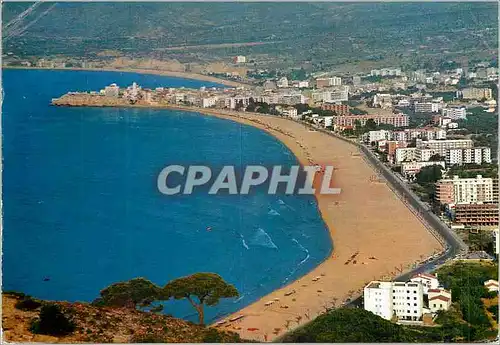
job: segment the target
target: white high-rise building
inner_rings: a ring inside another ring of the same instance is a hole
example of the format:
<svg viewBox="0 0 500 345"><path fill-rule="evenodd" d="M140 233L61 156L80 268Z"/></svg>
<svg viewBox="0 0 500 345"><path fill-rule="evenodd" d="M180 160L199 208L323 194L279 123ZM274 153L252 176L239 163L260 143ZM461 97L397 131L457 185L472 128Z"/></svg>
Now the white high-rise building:
<svg viewBox="0 0 500 345"><path fill-rule="evenodd" d="M456 175L451 179L441 179L436 184L436 200L442 204L454 205L455 204L465 204L491 202L497 202L499 201L494 199L499 197L494 192L495 187L494 185L495 181L491 178L483 178L480 174L475 178L460 178Z"/></svg>
<svg viewBox="0 0 500 345"><path fill-rule="evenodd" d="M423 314L423 285L419 282L391 282L371 281L364 289L364 309L373 313L387 320L391 320L394 316L401 320L411 320L416 321L420 320Z"/></svg>
<svg viewBox="0 0 500 345"><path fill-rule="evenodd" d="M447 150L445 158L446 163L450 165L458 165L474 163L474 164L491 163L491 149L488 147L474 147L470 148L454 148Z"/></svg>
<svg viewBox="0 0 500 345"><path fill-rule="evenodd" d="M400 164L405 161L409 161L408 162L416 160L416 154L417 148L413 147L408 147L410 148L396 148L395 153L395 164Z"/></svg>
<svg viewBox="0 0 500 345"><path fill-rule="evenodd" d="M417 140L417 147L424 148L434 149L438 154L442 156L446 156L447 150L457 148L473 148L473 141L470 139L448 139L446 140L431 140L425 141Z"/></svg>
<svg viewBox="0 0 500 345"><path fill-rule="evenodd" d="M466 119L466 108L464 107L447 107L442 109L442 115L451 119Z"/></svg>
<svg viewBox="0 0 500 345"><path fill-rule="evenodd" d="M380 130L376 131L369 131L367 134L368 143L375 142L381 140L385 140L383 139L389 140L391 136L391 132L387 130Z"/></svg>

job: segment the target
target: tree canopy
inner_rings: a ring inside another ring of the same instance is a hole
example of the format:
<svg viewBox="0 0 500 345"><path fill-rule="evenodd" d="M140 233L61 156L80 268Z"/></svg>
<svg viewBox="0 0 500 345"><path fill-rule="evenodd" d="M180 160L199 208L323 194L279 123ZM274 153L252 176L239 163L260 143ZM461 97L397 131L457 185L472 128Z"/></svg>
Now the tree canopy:
<svg viewBox="0 0 500 345"><path fill-rule="evenodd" d="M133 308L136 308L138 304L148 305L153 301L158 299L161 295L161 288L150 281L143 278L135 278L128 281L115 283L100 291L100 297L94 300L93 304L98 305Z"/></svg>
<svg viewBox="0 0 500 345"><path fill-rule="evenodd" d="M413 339L402 327L391 322L383 319L368 311L361 309L341 308L322 315L303 327L285 336L282 341L287 343L302 342L323 342L327 343L348 342L411 342Z"/></svg>
<svg viewBox="0 0 500 345"><path fill-rule="evenodd" d="M162 292L162 298L166 300L171 298L178 299L186 298L198 312L200 324L204 324L204 305L211 306L218 304L221 298L230 298L239 296L237 289L232 285L225 282L218 274L212 273L196 273L192 275L176 279L165 285Z"/></svg>
<svg viewBox="0 0 500 345"><path fill-rule="evenodd" d="M440 165L435 165L427 166L422 168L416 175L417 184L424 185L437 182L438 180L442 178L442 171L443 167Z"/></svg>

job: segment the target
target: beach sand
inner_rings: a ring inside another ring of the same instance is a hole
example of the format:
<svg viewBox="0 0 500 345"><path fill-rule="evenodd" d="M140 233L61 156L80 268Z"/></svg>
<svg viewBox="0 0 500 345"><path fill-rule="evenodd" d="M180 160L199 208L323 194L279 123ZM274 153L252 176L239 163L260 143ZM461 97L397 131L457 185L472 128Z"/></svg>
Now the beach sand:
<svg viewBox="0 0 500 345"><path fill-rule="evenodd" d="M221 111L200 109L201 113L213 115L251 125L265 130L276 137L292 150L303 165L320 164L332 164L335 168L331 185L342 189L339 195L316 195L320 212L329 229L334 246L333 254L308 274L224 319L228 320L243 314L242 319L219 326L220 328L236 331L244 338L260 341L270 341L323 313L326 307L339 306L345 300L362 294L363 287L371 280L390 279L411 268L414 263L442 250L442 246L420 221L376 174L372 167L366 162L356 146L323 133L311 130L302 124L278 117L241 113L237 115ZM280 299L268 306L264 305L275 299ZM321 181L317 177L315 184ZM294 289L295 293L288 295Z"/></svg>

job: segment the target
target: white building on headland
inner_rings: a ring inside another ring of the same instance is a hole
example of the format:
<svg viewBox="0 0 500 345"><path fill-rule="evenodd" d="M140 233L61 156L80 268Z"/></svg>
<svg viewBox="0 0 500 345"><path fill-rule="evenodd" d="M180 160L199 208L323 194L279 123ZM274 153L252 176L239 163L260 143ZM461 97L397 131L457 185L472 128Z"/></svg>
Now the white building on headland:
<svg viewBox="0 0 500 345"><path fill-rule="evenodd" d="M108 86L105 87L104 91L104 95L107 97L115 97L115 98L119 97L119 92L120 88L119 87L116 83L113 83Z"/></svg>
<svg viewBox="0 0 500 345"><path fill-rule="evenodd" d="M423 287L421 283L417 282L391 282L371 281L364 289L364 309L373 313L387 320L391 320L394 316L399 320L407 320L416 321L420 320L423 314Z"/></svg>

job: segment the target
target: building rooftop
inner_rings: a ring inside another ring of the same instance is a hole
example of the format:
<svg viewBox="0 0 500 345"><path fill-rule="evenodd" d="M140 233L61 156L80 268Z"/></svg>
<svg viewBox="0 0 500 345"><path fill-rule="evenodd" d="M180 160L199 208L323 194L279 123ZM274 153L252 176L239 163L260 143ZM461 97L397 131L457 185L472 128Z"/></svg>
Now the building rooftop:
<svg viewBox="0 0 500 345"><path fill-rule="evenodd" d="M429 301L436 300L441 300L446 302L450 301L450 298L447 297L442 295L437 295L439 296L435 296L429 299Z"/></svg>

